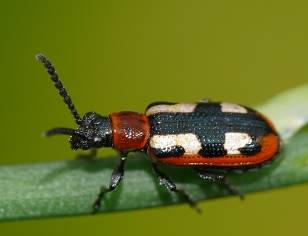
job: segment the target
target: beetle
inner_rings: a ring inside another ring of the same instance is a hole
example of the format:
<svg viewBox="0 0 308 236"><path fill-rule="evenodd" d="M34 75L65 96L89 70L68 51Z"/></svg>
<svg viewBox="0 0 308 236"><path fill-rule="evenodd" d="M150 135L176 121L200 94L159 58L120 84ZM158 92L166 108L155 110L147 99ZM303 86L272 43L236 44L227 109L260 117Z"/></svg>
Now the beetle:
<svg viewBox="0 0 308 236"><path fill-rule="evenodd" d="M151 158L153 171L161 185L183 197L192 207L198 210L196 203L186 191L180 188L164 173L159 168L159 164L164 164L195 169L200 178L206 181L222 183L232 194L244 197L239 190L229 182L222 170L241 170L260 167L274 159L279 150L280 139L272 122L262 114L250 108L236 104L224 102L211 102L207 99L194 103L184 103L156 102L149 105L144 114L133 112L123 112L111 113L106 117L94 112L88 112L82 118L78 113L69 95L61 82L55 69L48 59L39 53L36 57L44 66L74 118L78 128L55 128L46 132L46 136L61 135L70 135L69 141L73 150L81 149L86 150L91 150L94 156L97 149L103 147L111 147L120 153L120 161L113 171L108 188L102 188L93 204L93 213L97 212L100 208L102 200L105 194L116 189L122 179L124 172L124 166L129 152L138 151L147 153Z"/></svg>

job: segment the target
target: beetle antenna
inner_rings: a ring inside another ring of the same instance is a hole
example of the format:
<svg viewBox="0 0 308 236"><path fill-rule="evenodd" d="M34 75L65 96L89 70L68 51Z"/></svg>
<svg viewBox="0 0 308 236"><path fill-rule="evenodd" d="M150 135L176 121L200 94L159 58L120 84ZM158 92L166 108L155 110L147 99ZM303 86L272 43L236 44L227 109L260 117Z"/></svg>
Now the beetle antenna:
<svg viewBox="0 0 308 236"><path fill-rule="evenodd" d="M36 59L42 63L46 69L55 85L55 87L59 90L59 94L62 96L64 101L67 105L75 119L76 122L79 126L82 122L82 120L75 107L69 95L63 85L61 81L59 80L58 75L55 69L48 59L42 54L37 54L36 57Z"/></svg>
<svg viewBox="0 0 308 236"><path fill-rule="evenodd" d="M75 131L73 130L75 129L67 128L55 128L50 130L49 130L44 133L44 135L48 137L51 136L59 134L69 135L73 135Z"/></svg>

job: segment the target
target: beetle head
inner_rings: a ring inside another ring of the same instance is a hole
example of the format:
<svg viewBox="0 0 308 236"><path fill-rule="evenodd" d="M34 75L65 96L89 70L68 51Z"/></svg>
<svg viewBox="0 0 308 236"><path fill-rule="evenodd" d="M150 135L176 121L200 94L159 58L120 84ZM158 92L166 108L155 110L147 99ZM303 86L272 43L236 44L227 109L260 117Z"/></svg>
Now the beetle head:
<svg viewBox="0 0 308 236"><path fill-rule="evenodd" d="M45 133L47 137L60 134L70 135L69 141L73 150L81 149L86 150L93 148L106 147L112 147L112 133L110 121L108 117L104 117L94 112L86 113L77 129L65 128L55 128L50 130Z"/></svg>
<svg viewBox="0 0 308 236"><path fill-rule="evenodd" d="M103 117L98 114L93 112L88 112L90 113L86 113L79 127L75 130L73 132L70 138L71 148L74 150L81 149L86 150L92 148L107 147L111 146L111 129L110 122L108 117Z"/></svg>
<svg viewBox="0 0 308 236"><path fill-rule="evenodd" d="M38 54L35 58L42 63L46 69L59 92L60 96L61 96L71 112L74 118L77 125L79 125L78 129L64 128L55 128L50 130L46 132L46 136L50 136L58 134L71 135L70 139L71 147L74 150L81 149L86 150L92 148L107 147L112 146L112 134L110 121L108 117L104 117L94 112L89 112L85 114L83 118L81 118L74 105L71 99L59 78L57 73L55 69L48 59L42 54Z"/></svg>

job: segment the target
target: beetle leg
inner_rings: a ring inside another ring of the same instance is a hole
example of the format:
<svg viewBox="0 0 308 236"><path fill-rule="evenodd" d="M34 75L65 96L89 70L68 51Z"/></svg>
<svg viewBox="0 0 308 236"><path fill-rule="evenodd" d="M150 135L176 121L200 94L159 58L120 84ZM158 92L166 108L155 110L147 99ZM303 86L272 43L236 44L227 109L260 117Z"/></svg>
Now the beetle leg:
<svg viewBox="0 0 308 236"><path fill-rule="evenodd" d="M124 174L124 165L126 160L127 154L128 153L121 153L121 156L119 164L116 166L112 173L110 182L108 188L102 187L93 205L93 209L92 213L95 214L100 208L102 199L103 199L105 194L114 190L115 190L121 181Z"/></svg>
<svg viewBox="0 0 308 236"><path fill-rule="evenodd" d="M239 196L241 200L244 200L244 195L240 192L238 188L230 183L226 177L226 176L219 174L215 173L211 173L206 171L201 170L197 170L198 172L199 177L204 180L210 182L220 183L224 185L228 190L231 194Z"/></svg>
<svg viewBox="0 0 308 236"><path fill-rule="evenodd" d="M177 188L176 184L172 182L172 180L165 174L159 170L157 165L156 163L152 163L152 167L155 174L158 179L160 185L163 186L170 191L174 192L181 196L182 197L188 202L191 207L195 209L198 213L201 213L201 209L197 207L197 202L192 199L189 195L189 194L184 191L183 189Z"/></svg>
<svg viewBox="0 0 308 236"><path fill-rule="evenodd" d="M97 149L95 148L91 148L89 153L85 154L81 154L77 155L77 158L75 159L85 160L89 160L96 159L97 155Z"/></svg>

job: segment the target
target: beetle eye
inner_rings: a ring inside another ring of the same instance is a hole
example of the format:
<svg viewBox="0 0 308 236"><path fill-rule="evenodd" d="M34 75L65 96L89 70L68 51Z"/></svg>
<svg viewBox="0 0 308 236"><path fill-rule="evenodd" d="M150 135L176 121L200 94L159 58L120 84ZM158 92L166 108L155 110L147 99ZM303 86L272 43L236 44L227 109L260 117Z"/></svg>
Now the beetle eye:
<svg viewBox="0 0 308 236"><path fill-rule="evenodd" d="M94 143L100 143L102 140L102 138L98 136L94 137L94 141L93 139Z"/></svg>

